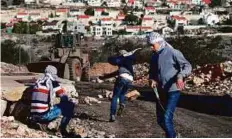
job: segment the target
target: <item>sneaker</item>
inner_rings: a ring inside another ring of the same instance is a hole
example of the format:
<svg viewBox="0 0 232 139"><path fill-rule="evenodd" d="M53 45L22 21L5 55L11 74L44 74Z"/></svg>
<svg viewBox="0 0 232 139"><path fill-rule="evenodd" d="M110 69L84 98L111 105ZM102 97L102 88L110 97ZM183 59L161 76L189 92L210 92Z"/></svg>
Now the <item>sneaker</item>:
<svg viewBox="0 0 232 139"><path fill-rule="evenodd" d="M111 115L110 118L109 122L114 122L116 120L115 115Z"/></svg>
<svg viewBox="0 0 232 139"><path fill-rule="evenodd" d="M125 104L120 104L120 106L117 113L118 116L121 116L125 107Z"/></svg>

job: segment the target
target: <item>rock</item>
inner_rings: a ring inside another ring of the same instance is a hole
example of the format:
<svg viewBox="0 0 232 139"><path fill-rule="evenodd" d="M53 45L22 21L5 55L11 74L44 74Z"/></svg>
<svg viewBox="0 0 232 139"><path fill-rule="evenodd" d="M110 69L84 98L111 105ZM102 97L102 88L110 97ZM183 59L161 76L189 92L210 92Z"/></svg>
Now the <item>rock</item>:
<svg viewBox="0 0 232 139"><path fill-rule="evenodd" d="M15 120L13 116L8 116L10 117L4 116L0 118L2 119L1 120L5 122L10 121L8 122L13 122Z"/></svg>
<svg viewBox="0 0 232 139"><path fill-rule="evenodd" d="M5 92L3 92L2 97L8 101L17 101L22 98L23 94L27 87L25 86L21 87L17 87L12 89L10 89Z"/></svg>
<svg viewBox="0 0 232 139"><path fill-rule="evenodd" d="M194 76L193 79L193 81L194 85L198 86L202 84L203 82L204 84L204 79Z"/></svg>
<svg viewBox="0 0 232 139"><path fill-rule="evenodd" d="M17 129L17 134L22 135L24 135L26 133L27 129L26 130L27 127L26 126L21 124Z"/></svg>
<svg viewBox="0 0 232 139"><path fill-rule="evenodd" d="M115 138L115 135L113 134L105 136L108 138Z"/></svg>
<svg viewBox="0 0 232 139"><path fill-rule="evenodd" d="M86 131L83 127L79 127L81 128L76 128L75 127L74 132L76 135L80 135L82 138L86 138L88 135Z"/></svg>
<svg viewBox="0 0 232 139"><path fill-rule="evenodd" d="M1 107L0 112L1 110L1 115L2 117L6 109L7 105L7 101L1 99L1 104L0 109Z"/></svg>
<svg viewBox="0 0 232 139"><path fill-rule="evenodd" d="M102 95L98 95L98 99L99 97L100 99L104 97Z"/></svg>
<svg viewBox="0 0 232 139"><path fill-rule="evenodd" d="M49 130L53 130L57 131L59 128L59 126L61 121L61 117L58 117L58 118L50 122L47 127L48 127Z"/></svg>
<svg viewBox="0 0 232 139"><path fill-rule="evenodd" d="M84 98L85 103L91 105L93 103L100 103L102 102L97 99L92 97L88 97L88 96Z"/></svg>
<svg viewBox="0 0 232 139"><path fill-rule="evenodd" d="M222 64L222 68L224 72L228 73L232 73L232 61L227 61L223 63Z"/></svg>
<svg viewBox="0 0 232 139"><path fill-rule="evenodd" d="M140 94L137 90L134 90L130 92L125 95L127 99L128 98L129 100L133 100L137 99L138 96L139 98Z"/></svg>
<svg viewBox="0 0 232 139"><path fill-rule="evenodd" d="M113 91L106 90L102 91L105 93L106 98L108 98L112 99L113 93Z"/></svg>

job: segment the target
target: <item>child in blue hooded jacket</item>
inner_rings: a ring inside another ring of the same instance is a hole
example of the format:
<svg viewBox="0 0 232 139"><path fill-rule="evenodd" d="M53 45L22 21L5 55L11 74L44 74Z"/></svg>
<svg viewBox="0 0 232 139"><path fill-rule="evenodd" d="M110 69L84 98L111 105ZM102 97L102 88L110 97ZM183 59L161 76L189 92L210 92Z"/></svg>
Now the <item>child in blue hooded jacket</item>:
<svg viewBox="0 0 232 139"><path fill-rule="evenodd" d="M113 92L113 97L111 102L110 113L110 122L114 122L117 109L117 101L119 98L119 106L120 106L118 110L117 115L121 115L122 112L125 107L125 94L128 90L128 89L132 82L134 77L133 66L133 64L135 60L135 55L134 55L137 50L141 49L141 47L130 52L128 52L125 50L121 50L120 52L120 56L113 56L108 58L108 61L110 64L118 66L119 69L113 74L116 74L118 77L115 83L114 89Z"/></svg>

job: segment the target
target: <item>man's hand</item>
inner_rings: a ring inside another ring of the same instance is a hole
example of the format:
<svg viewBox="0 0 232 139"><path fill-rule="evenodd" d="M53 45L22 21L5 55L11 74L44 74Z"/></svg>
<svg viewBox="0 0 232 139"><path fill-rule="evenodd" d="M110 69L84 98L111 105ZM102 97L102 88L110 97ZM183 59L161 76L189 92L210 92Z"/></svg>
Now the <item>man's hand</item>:
<svg viewBox="0 0 232 139"><path fill-rule="evenodd" d="M156 81L151 79L150 81L149 79L149 84L151 88L153 88L157 87L157 82Z"/></svg>
<svg viewBox="0 0 232 139"><path fill-rule="evenodd" d="M183 90L185 85L183 79L177 79L177 80L176 84L178 89Z"/></svg>

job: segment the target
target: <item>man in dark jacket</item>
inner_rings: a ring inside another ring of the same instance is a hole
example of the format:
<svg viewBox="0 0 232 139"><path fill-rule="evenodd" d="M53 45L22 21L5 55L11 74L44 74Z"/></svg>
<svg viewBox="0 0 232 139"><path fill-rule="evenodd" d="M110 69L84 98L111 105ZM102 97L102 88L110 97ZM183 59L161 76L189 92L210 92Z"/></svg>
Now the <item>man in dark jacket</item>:
<svg viewBox="0 0 232 139"><path fill-rule="evenodd" d="M164 110L157 100L156 107L157 121L159 125L163 128L166 133L166 137L174 138L176 135L173 124L173 117L176 106L179 99L181 89L184 89L184 83L183 79L188 76L191 72L192 68L189 62L186 60L181 52L175 49L169 44L167 43L161 35L155 32L152 32L148 35L147 40L148 44L150 45L153 52L150 64L149 77L150 81L150 85L153 89L157 87L159 93L161 97L162 102L164 107Z"/></svg>
<svg viewBox="0 0 232 139"><path fill-rule="evenodd" d="M117 101L119 98L119 106L120 106L118 110L117 115L121 115L122 112L125 107L125 94L128 90L128 89L131 84L132 83L134 74L133 69L133 63L135 59L135 55L134 55L137 50L141 49L141 47L130 52L128 52L125 50L121 50L120 52L120 56L113 56L108 58L108 62L113 65L116 65L120 68L113 74L118 76L117 80L116 80L113 92L113 97L111 102L110 115L110 122L114 122L116 120L115 117L117 109Z"/></svg>

